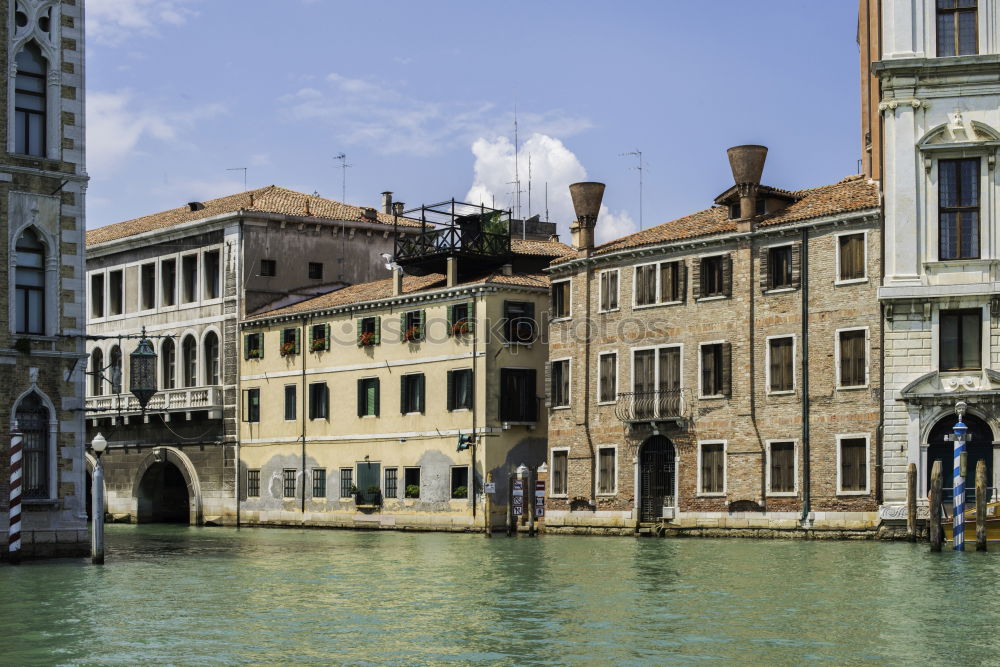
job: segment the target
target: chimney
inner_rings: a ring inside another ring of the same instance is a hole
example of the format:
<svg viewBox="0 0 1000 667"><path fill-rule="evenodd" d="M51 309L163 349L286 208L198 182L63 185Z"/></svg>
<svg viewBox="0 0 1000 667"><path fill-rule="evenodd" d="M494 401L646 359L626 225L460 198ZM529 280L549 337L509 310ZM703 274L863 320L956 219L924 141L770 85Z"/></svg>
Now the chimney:
<svg viewBox="0 0 1000 667"><path fill-rule="evenodd" d="M448 256L446 262L446 287L454 287L458 282L458 258L454 256Z"/></svg>
<svg viewBox="0 0 1000 667"><path fill-rule="evenodd" d="M404 211L404 206L405 208L404 202L396 201L392 203L393 211L391 212L398 216L402 216Z"/></svg>
<svg viewBox="0 0 1000 667"><path fill-rule="evenodd" d="M382 209L383 213L388 214L393 214L393 208L392 191L385 191L381 193L382 199Z"/></svg>
<svg viewBox="0 0 1000 667"><path fill-rule="evenodd" d="M574 249L588 251L594 248L594 231L606 184L595 182L582 182L572 184L569 187L577 219L570 225L571 243Z"/></svg>
<svg viewBox="0 0 1000 667"><path fill-rule="evenodd" d="M392 271L392 296L399 296L402 294L403 276L402 270L397 268Z"/></svg>
<svg viewBox="0 0 1000 667"><path fill-rule="evenodd" d="M730 148L727 151L734 179L740 199L740 219L748 219L754 217L756 209L756 197L768 149L764 146L756 145L743 145Z"/></svg>
<svg viewBox="0 0 1000 667"><path fill-rule="evenodd" d="M377 213L376 209L369 207L363 207L361 210L361 216L363 220L372 221L377 220Z"/></svg>
<svg viewBox="0 0 1000 667"><path fill-rule="evenodd" d="M193 202L188 202L187 204L189 211L193 212L205 209L204 203L195 201Z"/></svg>

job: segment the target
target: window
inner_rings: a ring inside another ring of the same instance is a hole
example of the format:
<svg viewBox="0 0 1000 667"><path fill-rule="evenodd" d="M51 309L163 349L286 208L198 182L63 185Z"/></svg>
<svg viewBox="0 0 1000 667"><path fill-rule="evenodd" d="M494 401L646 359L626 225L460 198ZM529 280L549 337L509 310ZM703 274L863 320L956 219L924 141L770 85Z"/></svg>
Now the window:
<svg viewBox="0 0 1000 667"><path fill-rule="evenodd" d="M504 315L503 328L505 340L509 343L526 344L530 343L536 338L536 329L534 303L528 302L504 301Z"/></svg>
<svg viewBox="0 0 1000 667"><path fill-rule="evenodd" d="M424 312L421 310L408 311L401 314L401 340L404 342L416 342L422 340L424 336Z"/></svg>
<svg viewBox="0 0 1000 667"><path fill-rule="evenodd" d="M140 310L149 310L155 308L156 304L155 297L156 292L155 285L155 270L156 268L154 263L148 263L141 266L140 271Z"/></svg>
<svg viewBox="0 0 1000 667"><path fill-rule="evenodd" d="M867 457L867 437L857 437L839 436L839 458L840 492L867 492L868 488Z"/></svg>
<svg viewBox="0 0 1000 667"><path fill-rule="evenodd" d="M297 389L296 385L286 385L284 388L284 421L295 421L297 418Z"/></svg>
<svg viewBox="0 0 1000 667"><path fill-rule="evenodd" d="M260 423L260 388L254 388L250 388L245 391L245 406L246 421L249 423Z"/></svg>
<svg viewBox="0 0 1000 667"><path fill-rule="evenodd" d="M116 345L111 348L109 356L109 363L108 376L110 380L112 394L122 394L122 375L123 371L122 364L122 356L120 347Z"/></svg>
<svg viewBox="0 0 1000 667"><path fill-rule="evenodd" d="M365 347L372 346L380 344L380 317L365 317L357 320L358 333L358 345Z"/></svg>
<svg viewBox="0 0 1000 667"><path fill-rule="evenodd" d="M859 387L867 385L867 369L866 330L861 329L842 331L838 332L838 350L839 354L838 375L839 387Z"/></svg>
<svg viewBox="0 0 1000 667"><path fill-rule="evenodd" d="M104 304L104 274L99 273L91 276L90 288L91 314L92 318L99 318L104 317L105 313Z"/></svg>
<svg viewBox="0 0 1000 667"><path fill-rule="evenodd" d="M103 395L103 378L104 368L103 351L99 348L95 348L91 353L90 372L94 375L90 375L91 391L91 396L99 396Z"/></svg>
<svg viewBox="0 0 1000 667"><path fill-rule="evenodd" d="M781 289L794 287L793 278L793 246L789 245L766 248L766 266L761 268L766 281L765 289Z"/></svg>
<svg viewBox="0 0 1000 667"><path fill-rule="evenodd" d="M468 481L469 477L469 470L467 466L451 467L451 499L463 499L469 497Z"/></svg>
<svg viewBox="0 0 1000 667"><path fill-rule="evenodd" d="M571 282L567 280L552 283L552 318L554 319L570 317L571 296L570 295Z"/></svg>
<svg viewBox="0 0 1000 667"><path fill-rule="evenodd" d="M354 486L353 481L353 468L340 468L340 498L351 498L353 494L353 490Z"/></svg>
<svg viewBox="0 0 1000 667"><path fill-rule="evenodd" d="M937 57L978 54L977 0L937 0Z"/></svg>
<svg viewBox="0 0 1000 667"><path fill-rule="evenodd" d="M204 297L209 300L220 297L220 253L217 249L210 251L206 251L203 256L204 276Z"/></svg>
<svg viewBox="0 0 1000 667"><path fill-rule="evenodd" d="M176 303L176 259L169 259L162 261L161 266L162 304L164 306L174 306Z"/></svg>
<svg viewBox="0 0 1000 667"><path fill-rule="evenodd" d="M425 378L424 374L409 374L401 376L401 397L400 401L401 409L401 413L405 414L418 412L423 413L425 410L424 397L425 399Z"/></svg>
<svg viewBox="0 0 1000 667"><path fill-rule="evenodd" d="M730 370L731 356L729 343L712 343L710 344L702 344L700 350L701 372L701 397L730 396Z"/></svg>
<svg viewBox="0 0 1000 667"><path fill-rule="evenodd" d="M789 336L777 338L769 338L768 343L768 388L769 392L791 392L794 388L794 337Z"/></svg>
<svg viewBox="0 0 1000 667"><path fill-rule="evenodd" d="M679 416L681 412L681 347L675 345L649 349L635 350L633 354L633 390L635 394L633 407L637 418L646 418Z"/></svg>
<svg viewBox="0 0 1000 667"><path fill-rule="evenodd" d="M259 359L263 358L263 333L251 333L244 336L244 356L246 360L255 359Z"/></svg>
<svg viewBox="0 0 1000 667"><path fill-rule="evenodd" d="M247 497L260 497L260 469L248 469L247 472L246 491Z"/></svg>
<svg viewBox="0 0 1000 667"><path fill-rule="evenodd" d="M20 154L41 157L45 157L46 133L46 94L47 62L37 44L30 41L16 57L17 71L15 79L15 152Z"/></svg>
<svg viewBox="0 0 1000 667"><path fill-rule="evenodd" d="M329 415L329 402L328 387L326 383L313 383L309 385L309 418L314 420L317 419L328 419Z"/></svg>
<svg viewBox="0 0 1000 667"><path fill-rule="evenodd" d="M731 274L731 258L727 255L718 255L702 258L696 265L699 271L699 277L695 284L700 289L695 298L704 298L722 296L728 296L730 292Z"/></svg>
<svg viewBox="0 0 1000 667"><path fill-rule="evenodd" d="M699 471L699 492L703 494L723 494L725 490L725 445L721 442L703 443L699 445L700 466Z"/></svg>
<svg viewBox="0 0 1000 667"><path fill-rule="evenodd" d="M358 416L378 416L380 407L380 383L378 378L363 378L358 380Z"/></svg>
<svg viewBox="0 0 1000 667"><path fill-rule="evenodd" d="M404 498L420 498L420 486L421 472L420 468L404 468Z"/></svg>
<svg viewBox="0 0 1000 667"><path fill-rule="evenodd" d="M299 337L300 332L298 328L284 328L281 333L279 352L282 357L297 354L300 352Z"/></svg>
<svg viewBox="0 0 1000 667"><path fill-rule="evenodd" d="M735 220L741 218L741 204L737 200L737 202L729 205L729 218Z"/></svg>
<svg viewBox="0 0 1000 667"><path fill-rule="evenodd" d="M276 260L272 259L261 259L260 264L260 277L272 277L276 276Z"/></svg>
<svg viewBox="0 0 1000 667"><path fill-rule="evenodd" d="M474 307L472 302L464 302L449 306L448 311L448 331L449 335L459 336L471 333L473 329L474 323L472 315L474 311Z"/></svg>
<svg viewBox="0 0 1000 667"><path fill-rule="evenodd" d="M197 284L198 256L193 254L182 257L182 291L184 303L188 303L196 301L198 296Z"/></svg>
<svg viewBox="0 0 1000 667"><path fill-rule="evenodd" d="M607 403L614 402L617 397L617 353L606 353L599 355L599 390L598 401L602 403Z"/></svg>
<svg viewBox="0 0 1000 667"><path fill-rule="evenodd" d="M37 393L31 392L18 405L15 416L22 434L22 494L24 499L46 499L50 497L49 460L50 452L49 411Z"/></svg>
<svg viewBox="0 0 1000 667"><path fill-rule="evenodd" d="M664 303L679 302L684 300L685 294L685 272L686 266L680 261L674 261L659 264L659 278L660 282L659 286L660 302Z"/></svg>
<svg viewBox="0 0 1000 667"><path fill-rule="evenodd" d="M317 324L310 326L310 351L314 352L330 350L330 328L329 324Z"/></svg>
<svg viewBox="0 0 1000 667"><path fill-rule="evenodd" d="M384 496L388 498L398 498L398 468L392 467L390 468L385 468L384 473L385 477L384 482Z"/></svg>
<svg viewBox="0 0 1000 667"><path fill-rule="evenodd" d="M296 469L283 469L283 498L296 498Z"/></svg>
<svg viewBox="0 0 1000 667"><path fill-rule="evenodd" d="M326 498L327 494L326 481L326 469L322 468L312 468L312 479L313 483L312 494L313 498Z"/></svg>
<svg viewBox="0 0 1000 667"><path fill-rule="evenodd" d="M552 495L561 496L567 495L567 476L568 454L568 450L552 450L552 457L551 477L552 487Z"/></svg>
<svg viewBox="0 0 1000 667"><path fill-rule="evenodd" d="M161 361L162 365L161 380L161 388L166 389L173 389L176 385L176 347L172 338L166 338L161 347Z"/></svg>
<svg viewBox="0 0 1000 667"><path fill-rule="evenodd" d="M787 441L785 442L770 442L768 451L769 463L768 489L771 494L795 493L795 471L794 442Z"/></svg>
<svg viewBox="0 0 1000 667"><path fill-rule="evenodd" d="M616 491L616 449L613 447L603 447L598 449L598 493L603 494L614 494Z"/></svg>
<svg viewBox="0 0 1000 667"><path fill-rule="evenodd" d="M204 345L205 385L218 385L220 382L220 349L218 335L213 331L209 331L205 337Z"/></svg>
<svg viewBox="0 0 1000 667"><path fill-rule="evenodd" d="M472 379L473 377L471 369L461 369L457 370L450 370L447 374L447 409L450 411L473 408L473 390Z"/></svg>
<svg viewBox="0 0 1000 667"><path fill-rule="evenodd" d="M197 386L197 344L193 335L189 335L183 340L182 347L182 357L183 387L192 387Z"/></svg>
<svg viewBox="0 0 1000 667"><path fill-rule="evenodd" d="M536 422L538 401L537 397L536 380L537 375L535 369L505 368L500 368L500 403L499 420L509 422Z"/></svg>
<svg viewBox="0 0 1000 667"><path fill-rule="evenodd" d="M838 265L838 277L839 281L862 280L866 277L865 256L865 233L844 234L837 237Z"/></svg>
<svg viewBox="0 0 1000 667"><path fill-rule="evenodd" d="M323 279L323 263L319 262L308 262L308 275L309 279L318 280Z"/></svg>
<svg viewBox="0 0 1000 667"><path fill-rule="evenodd" d="M652 265L637 266L635 269L635 304L639 306L656 304L657 300L657 274L656 265Z"/></svg>
<svg viewBox="0 0 1000 667"><path fill-rule="evenodd" d="M617 269L604 271L600 273L600 310L605 311L613 311L618 309L619 294L619 271Z"/></svg>
<svg viewBox="0 0 1000 667"><path fill-rule="evenodd" d="M15 283L15 332L19 334L36 334L41 335L45 333L44 319L45 295L45 257L44 246L35 231L27 229L19 237L15 246L16 260Z"/></svg>
<svg viewBox="0 0 1000 667"><path fill-rule="evenodd" d="M980 309L968 309L964 310L940 311L940 334L939 357L941 371L976 370L981 368L981 344L982 314Z"/></svg>
<svg viewBox="0 0 1000 667"><path fill-rule="evenodd" d="M109 315L119 315L123 314L124 298L123 274L121 270L116 270L108 272L109 298Z"/></svg>
<svg viewBox="0 0 1000 667"><path fill-rule="evenodd" d="M642 306L682 302L685 298L686 286L686 266L682 260L637 266L635 270L634 300L636 306Z"/></svg>
<svg viewBox="0 0 1000 667"><path fill-rule="evenodd" d="M551 374L549 392L550 390L550 402L552 407L569 407L570 372L569 359L564 360L554 361L550 363Z"/></svg>
<svg viewBox="0 0 1000 667"><path fill-rule="evenodd" d="M938 165L939 187L939 260L964 259L972 259L980 257L979 226L979 212L980 158L953 160L939 160Z"/></svg>

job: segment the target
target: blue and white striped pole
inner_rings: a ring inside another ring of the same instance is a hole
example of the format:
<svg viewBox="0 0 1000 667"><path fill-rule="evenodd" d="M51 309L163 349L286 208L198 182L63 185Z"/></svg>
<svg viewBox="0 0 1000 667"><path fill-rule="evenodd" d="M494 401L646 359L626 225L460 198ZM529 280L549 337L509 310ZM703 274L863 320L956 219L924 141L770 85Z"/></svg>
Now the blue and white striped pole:
<svg viewBox="0 0 1000 667"><path fill-rule="evenodd" d="M965 485L963 465L965 456L965 445L968 430L963 421L964 414L966 406L964 402L960 402L955 406L958 414L958 420L953 428L954 434L953 505L953 535L954 551L964 551L965 503Z"/></svg>

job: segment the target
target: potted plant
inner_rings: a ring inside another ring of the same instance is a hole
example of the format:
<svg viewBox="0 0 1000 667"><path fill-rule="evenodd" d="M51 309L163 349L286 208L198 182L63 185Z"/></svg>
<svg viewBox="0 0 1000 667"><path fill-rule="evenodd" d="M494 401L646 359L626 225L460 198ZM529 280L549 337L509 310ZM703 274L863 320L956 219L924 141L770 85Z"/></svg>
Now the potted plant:
<svg viewBox="0 0 1000 667"><path fill-rule="evenodd" d="M467 487L463 485L455 488L452 493L452 498L457 499L464 499L468 497L468 491Z"/></svg>
<svg viewBox="0 0 1000 667"><path fill-rule="evenodd" d="M419 498L420 487L416 484L410 484L405 487L405 498Z"/></svg>
<svg viewBox="0 0 1000 667"><path fill-rule="evenodd" d="M261 350L256 348L248 350L248 359L261 359Z"/></svg>
<svg viewBox="0 0 1000 667"><path fill-rule="evenodd" d="M326 348L326 338L313 338L311 342L310 348L313 352L325 350Z"/></svg>
<svg viewBox="0 0 1000 667"><path fill-rule="evenodd" d="M462 319L452 324L452 334L457 336L458 335L463 335L468 334L470 329L468 319Z"/></svg>
<svg viewBox="0 0 1000 667"><path fill-rule="evenodd" d="M294 341L290 341L282 344L279 349L281 356L287 356L295 353L296 345Z"/></svg>
<svg viewBox="0 0 1000 667"><path fill-rule="evenodd" d="M370 504L380 506L382 503L382 499L380 486L374 485L368 487L366 495Z"/></svg>
<svg viewBox="0 0 1000 667"><path fill-rule="evenodd" d="M419 333L420 331L418 327L414 325L407 328L404 332L404 340L410 342L417 341L419 338Z"/></svg>
<svg viewBox="0 0 1000 667"><path fill-rule="evenodd" d="M359 339L359 345L365 347L372 346L374 345L375 337L374 332L369 331L365 331L360 334Z"/></svg>

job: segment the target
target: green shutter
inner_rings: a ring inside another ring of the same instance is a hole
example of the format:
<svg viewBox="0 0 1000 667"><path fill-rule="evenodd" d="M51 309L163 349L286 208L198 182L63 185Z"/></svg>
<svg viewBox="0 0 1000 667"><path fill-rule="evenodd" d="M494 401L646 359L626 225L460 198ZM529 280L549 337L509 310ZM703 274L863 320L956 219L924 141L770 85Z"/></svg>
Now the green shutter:
<svg viewBox="0 0 1000 667"><path fill-rule="evenodd" d="M357 414L359 418L365 415L364 393L365 395L364 380L358 378L357 383Z"/></svg>
<svg viewBox="0 0 1000 667"><path fill-rule="evenodd" d="M324 336L325 344L324 349L329 351L331 343L331 334L330 336L331 329L330 324L326 323L328 324L324 324Z"/></svg>
<svg viewBox="0 0 1000 667"><path fill-rule="evenodd" d="M401 414L407 414L406 395L406 375L400 375L400 410Z"/></svg>
<svg viewBox="0 0 1000 667"><path fill-rule="evenodd" d="M467 304L467 318L468 330L470 334L474 331L475 317L475 302L470 300Z"/></svg>
<svg viewBox="0 0 1000 667"><path fill-rule="evenodd" d="M380 409L380 382L378 378L374 378L374 415L379 417Z"/></svg>
<svg viewBox="0 0 1000 667"><path fill-rule="evenodd" d="M250 339L252 334L245 334L244 337L244 359L247 360L251 357L249 355L250 345Z"/></svg>
<svg viewBox="0 0 1000 667"><path fill-rule="evenodd" d="M374 319L375 328L374 326L374 344L380 344L380 333L381 325L380 327L381 319L377 315Z"/></svg>
<svg viewBox="0 0 1000 667"><path fill-rule="evenodd" d="M450 337L454 333L455 317L454 311L456 305L452 304L447 306L447 332Z"/></svg>
<svg viewBox="0 0 1000 667"><path fill-rule="evenodd" d="M361 338L363 331L363 326L364 318L358 318L356 322L357 327L357 345L361 346Z"/></svg>
<svg viewBox="0 0 1000 667"><path fill-rule="evenodd" d="M421 373L418 377L418 410L421 414L425 412L425 375Z"/></svg>
<svg viewBox="0 0 1000 667"><path fill-rule="evenodd" d="M424 336L424 325L425 317L424 319L425 311L420 309L417 313L417 335L419 340L423 340Z"/></svg>
<svg viewBox="0 0 1000 667"><path fill-rule="evenodd" d="M447 405L446 409L449 411L453 411L456 407L455 402L455 392L454 388L455 382L455 371L449 370L447 373L446 394L447 398Z"/></svg>
<svg viewBox="0 0 1000 667"><path fill-rule="evenodd" d="M406 342L407 318L407 314L405 311L400 314L400 342Z"/></svg>

